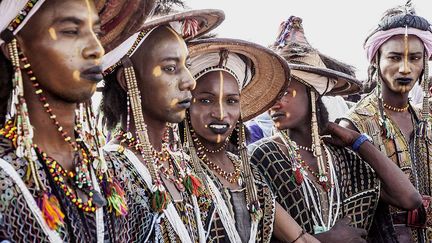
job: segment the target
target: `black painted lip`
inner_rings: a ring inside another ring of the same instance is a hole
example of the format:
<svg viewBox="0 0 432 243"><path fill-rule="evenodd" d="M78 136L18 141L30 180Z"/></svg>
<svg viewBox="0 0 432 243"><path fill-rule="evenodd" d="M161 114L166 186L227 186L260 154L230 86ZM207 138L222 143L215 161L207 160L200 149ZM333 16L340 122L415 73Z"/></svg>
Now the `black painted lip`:
<svg viewBox="0 0 432 243"><path fill-rule="evenodd" d="M80 77L82 78L96 82L100 82L103 78L102 71L103 73L103 70L101 66L93 66L89 68L80 73Z"/></svg>
<svg viewBox="0 0 432 243"><path fill-rule="evenodd" d="M399 84L406 85L410 84L413 80L412 78L397 78L396 80Z"/></svg>
<svg viewBox="0 0 432 243"><path fill-rule="evenodd" d="M191 102L191 98L187 98L183 100L177 103L177 104L180 108L187 109L190 107Z"/></svg>
<svg viewBox="0 0 432 243"><path fill-rule="evenodd" d="M228 123L220 122L211 122L208 126L208 127L213 133L221 135L221 134L225 134L229 129L229 125ZM211 125L223 125L226 127L224 128L219 129L217 128L212 128Z"/></svg>
<svg viewBox="0 0 432 243"><path fill-rule="evenodd" d="M283 112L276 112L272 114L271 117L273 119L275 119L280 117L284 117L287 115Z"/></svg>

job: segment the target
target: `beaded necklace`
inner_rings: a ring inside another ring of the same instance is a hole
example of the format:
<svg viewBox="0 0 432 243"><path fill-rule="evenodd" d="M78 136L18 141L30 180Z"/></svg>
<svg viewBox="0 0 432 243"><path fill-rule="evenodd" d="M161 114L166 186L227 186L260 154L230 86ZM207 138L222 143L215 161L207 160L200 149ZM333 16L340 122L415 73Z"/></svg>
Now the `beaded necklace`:
<svg viewBox="0 0 432 243"><path fill-rule="evenodd" d="M75 172L65 170L59 163L42 152L35 144L34 147L37 153L41 154L42 161L50 168L49 171L57 185L63 190L71 201L80 209L86 212L95 212L96 208L92 205L93 197L96 193L99 200L95 205L99 207L103 206L107 203L100 194L93 190L89 169L90 165L90 161L94 161L94 157L88 154L86 150L79 144L83 140L78 136L74 142L69 135L60 124L52 110L32 70L27 58L21 53L20 58L24 65L24 69L28 75L33 87L35 88L35 94L38 95L40 102L60 134L71 147L75 153L74 160ZM66 176L80 189L88 189L83 191L89 198L87 203L82 203L82 199L78 197L78 195L70 186L66 184ZM80 135L82 125L76 122L75 133Z"/></svg>
<svg viewBox="0 0 432 243"><path fill-rule="evenodd" d="M298 151L299 149L296 143L288 138L284 132L281 132L281 138L285 147L287 148L288 152L287 156L292 164L292 169L294 172L294 179L297 184L302 187L305 197L305 201L311 213L312 219L314 223L314 232L315 234L324 232L330 229L334 225L339 214L340 206L340 190L335 170L334 168L327 148L323 147L327 157L327 169L330 173L330 177L326 176L328 183L322 183L319 176L307 166ZM315 195L316 190L314 190L310 179L303 176L307 175L305 168L318 179L317 183L321 185L327 194L328 198L328 209L327 220L325 220L323 211L320 205L319 200ZM336 196L336 212L333 211L334 200L334 196Z"/></svg>
<svg viewBox="0 0 432 243"><path fill-rule="evenodd" d="M226 146L228 142L228 140L226 140L225 144L220 148L215 151L210 150L205 147L200 141L196 135L195 131L192 129L190 129L194 144L195 144L198 158L204 163L212 170L222 177L230 183L239 182L240 177L241 173L241 164L233 158L227 154L229 159L230 159L233 164L234 168L234 172L228 172L219 167L218 165L213 162L207 157L206 152L209 153L214 153L222 151Z"/></svg>
<svg viewBox="0 0 432 243"><path fill-rule="evenodd" d="M304 179L303 175L307 175L306 170L312 174L316 178L318 183L328 192L334 185L330 182L328 174L318 173L311 169L309 165L303 160L301 155L299 151L300 146L295 143L294 141L290 140L288 136L285 131L281 131L282 138L287 145L286 147L288 151L288 157L291 158L293 164L294 178L295 182L299 185L303 184ZM324 151L326 155L326 171L329 171L329 155L326 149Z"/></svg>
<svg viewBox="0 0 432 243"><path fill-rule="evenodd" d="M383 102L383 107L396 112L403 112L407 111L409 107L409 103L404 107L403 108L399 108L395 107Z"/></svg>
<svg viewBox="0 0 432 243"><path fill-rule="evenodd" d="M201 194L202 190L201 182L195 182L196 177L192 175L192 172L186 167L186 163L182 160L179 164L169 151L168 145L164 143L160 152L156 151L152 148L152 156L154 159L153 163L154 163L156 171L157 181L162 185L162 181L160 176L163 176L172 182L180 192L188 191L190 193L197 196ZM137 142L138 140L129 133L122 130L119 130L115 136L117 140L124 144L128 147L138 151L142 151L142 145Z"/></svg>

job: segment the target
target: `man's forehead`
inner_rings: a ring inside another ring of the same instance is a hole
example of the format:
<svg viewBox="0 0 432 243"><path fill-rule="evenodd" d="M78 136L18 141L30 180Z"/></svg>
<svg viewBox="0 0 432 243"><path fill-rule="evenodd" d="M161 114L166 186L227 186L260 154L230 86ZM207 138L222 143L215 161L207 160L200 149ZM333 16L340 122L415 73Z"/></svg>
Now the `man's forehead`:
<svg viewBox="0 0 432 243"><path fill-rule="evenodd" d="M382 44L381 48L380 46L381 51L391 52L395 50L396 49L404 49L405 47L405 36L403 35L395 35ZM424 48L424 44L421 40L421 39L414 35L409 35L408 38L408 45L409 49L411 52L416 51L422 51Z"/></svg>
<svg viewBox="0 0 432 243"><path fill-rule="evenodd" d="M64 0L60 1L54 0L50 0L44 4L42 9L37 14L45 20L45 24L50 25L63 22L75 22L71 20L84 21L88 23L89 19L93 24L99 22L99 17L96 11L93 1L89 0Z"/></svg>

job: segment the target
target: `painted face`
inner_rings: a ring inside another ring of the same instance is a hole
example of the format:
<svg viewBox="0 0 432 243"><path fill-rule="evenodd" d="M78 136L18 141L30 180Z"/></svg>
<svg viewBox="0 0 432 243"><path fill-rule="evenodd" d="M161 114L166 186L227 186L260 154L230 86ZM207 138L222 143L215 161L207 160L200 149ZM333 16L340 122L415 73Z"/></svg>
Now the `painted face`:
<svg viewBox="0 0 432 243"><path fill-rule="evenodd" d="M193 101L190 108L190 117L192 126L198 136L203 144L215 144L223 142L227 139L234 129L240 117L240 96L238 84L235 78L226 72L222 71L213 71L215 72L210 72L198 79L197 86L192 93L193 97Z"/></svg>
<svg viewBox="0 0 432 243"><path fill-rule="evenodd" d="M160 121L176 123L181 122L185 117L185 110L190 107L191 95L190 91L194 88L196 84L187 67L188 55L188 50L184 41L175 31L168 27L162 26L152 31L151 33L132 57L138 81L138 86L141 92L142 104L144 114Z"/></svg>
<svg viewBox="0 0 432 243"><path fill-rule="evenodd" d="M38 80L47 97L64 100L74 103L84 101L89 99L95 91L97 82L101 81L103 77L101 73L100 61L104 51L96 35L100 30L99 19L92 0L66 0L64 1L47 1L19 33L17 38L24 53L27 57Z"/></svg>
<svg viewBox="0 0 432 243"><path fill-rule="evenodd" d="M420 77L423 70L424 62L424 46L422 42L418 37L409 35L406 42L403 35L398 35L391 38L380 47L380 62L381 76L386 86L392 91L396 93L408 93L413 87L415 83Z"/></svg>
<svg viewBox="0 0 432 243"><path fill-rule="evenodd" d="M280 130L288 129L292 129L297 127L304 123L311 120L310 103L308 95L306 86L293 78L287 90L284 94L270 109L270 114L276 127Z"/></svg>

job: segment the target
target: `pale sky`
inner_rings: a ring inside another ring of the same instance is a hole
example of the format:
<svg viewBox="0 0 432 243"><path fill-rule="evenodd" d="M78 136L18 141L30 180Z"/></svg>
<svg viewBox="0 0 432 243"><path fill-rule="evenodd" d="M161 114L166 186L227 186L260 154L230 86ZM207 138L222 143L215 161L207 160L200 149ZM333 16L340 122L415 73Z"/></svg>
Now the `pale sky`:
<svg viewBox="0 0 432 243"><path fill-rule="evenodd" d="M290 16L294 15L302 18L306 37L311 45L323 53L357 67L357 77L364 80L367 76L367 69L368 63L362 45L369 31L375 27L384 11L389 8L407 2L400 0L363 0L359 1L347 0L300 0L296 1L282 0L184 0L191 9L215 8L223 10L225 14L225 21L214 31L220 37L238 38L267 46L275 41L279 24ZM432 22L432 0L413 0L417 13Z"/></svg>

